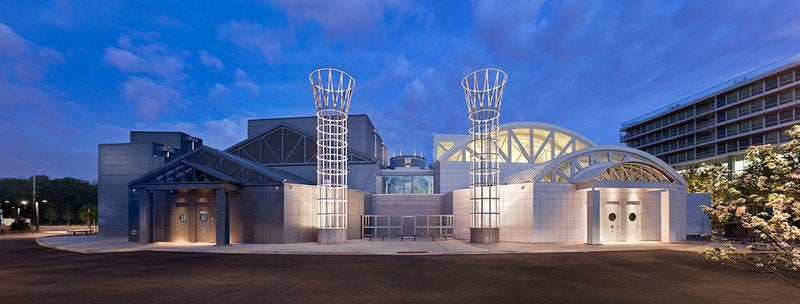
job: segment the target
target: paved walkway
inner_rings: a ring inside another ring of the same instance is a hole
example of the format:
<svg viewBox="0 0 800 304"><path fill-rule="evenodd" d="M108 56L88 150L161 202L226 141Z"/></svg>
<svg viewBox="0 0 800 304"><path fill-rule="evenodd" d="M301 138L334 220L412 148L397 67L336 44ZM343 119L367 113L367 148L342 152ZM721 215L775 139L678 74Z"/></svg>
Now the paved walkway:
<svg viewBox="0 0 800 304"><path fill-rule="evenodd" d="M473 244L465 241L452 239L432 241L428 239L409 240L389 239L384 241L350 240L346 244L330 245L322 245L315 243L277 244L236 244L220 246L210 243L165 243L141 244L128 242L126 238L87 236L41 236L36 241L40 246L82 253L97 253L143 251L169 251L221 253L266 254L342 255L431 255L454 254L489 254L522 253L586 252L646 250L665 250L699 252L718 245L717 243L695 242L664 243L660 242L616 243L597 245L589 245L581 243L516 243L504 242L496 244Z"/></svg>

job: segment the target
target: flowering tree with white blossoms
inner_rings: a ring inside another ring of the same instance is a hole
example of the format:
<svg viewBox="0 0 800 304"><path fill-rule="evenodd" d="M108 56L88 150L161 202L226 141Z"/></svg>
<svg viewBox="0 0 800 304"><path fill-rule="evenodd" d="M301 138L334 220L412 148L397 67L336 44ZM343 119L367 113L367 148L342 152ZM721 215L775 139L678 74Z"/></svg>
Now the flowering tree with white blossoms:
<svg viewBox="0 0 800 304"><path fill-rule="evenodd" d="M730 241L726 241L723 248L708 249L705 253L706 259L743 268L748 267L775 274L798 288L799 284L792 281L780 272L800 272L800 126L794 126L788 132L792 139L788 142L778 146L769 145L751 146L747 151L745 158L747 167L742 174L734 176L731 184L735 190L729 198L715 202L706 211L720 222L726 222L733 216L752 234L746 249L737 249Z"/></svg>

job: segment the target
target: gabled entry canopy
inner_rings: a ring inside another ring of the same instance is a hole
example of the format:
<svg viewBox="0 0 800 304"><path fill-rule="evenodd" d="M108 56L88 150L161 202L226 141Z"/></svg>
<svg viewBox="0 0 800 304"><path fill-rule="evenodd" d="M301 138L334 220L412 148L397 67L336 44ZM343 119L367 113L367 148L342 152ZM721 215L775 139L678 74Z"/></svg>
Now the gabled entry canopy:
<svg viewBox="0 0 800 304"><path fill-rule="evenodd" d="M215 188L222 186L230 190L238 190L238 187L248 185L280 185L287 181L302 184L313 184L313 183L290 173L258 164L218 150L207 146L203 146L152 171L129 183L129 188L160 188L160 186L171 186L180 185L180 189L192 189Z"/></svg>

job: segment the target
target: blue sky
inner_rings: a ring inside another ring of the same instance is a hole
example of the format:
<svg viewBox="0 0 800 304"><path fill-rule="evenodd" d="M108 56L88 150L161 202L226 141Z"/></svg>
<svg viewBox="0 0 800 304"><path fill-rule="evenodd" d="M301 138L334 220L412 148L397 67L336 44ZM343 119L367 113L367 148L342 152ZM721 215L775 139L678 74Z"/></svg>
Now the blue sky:
<svg viewBox="0 0 800 304"><path fill-rule="evenodd" d="M207 145L223 149L246 138L246 119L315 115L308 73L319 66L343 68L357 79L350 113L367 113L391 151L420 151L431 160L432 133L467 133L469 122L459 80L471 70L487 66L503 68L509 75L500 122L541 121L572 129L601 144L618 144L620 124L647 112L777 60L800 53L800 1L303 1L301 1L280 0L276 1L133 1L0 1L0 177L28 177L37 173L57 177L69 176L95 181L97 176L97 144L127 142L129 130L181 131L203 138Z"/></svg>

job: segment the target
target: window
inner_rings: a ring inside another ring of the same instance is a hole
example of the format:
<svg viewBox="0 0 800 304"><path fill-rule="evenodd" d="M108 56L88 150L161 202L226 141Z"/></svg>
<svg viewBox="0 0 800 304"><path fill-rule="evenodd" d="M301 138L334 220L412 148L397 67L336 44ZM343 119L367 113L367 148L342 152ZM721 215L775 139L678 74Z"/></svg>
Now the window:
<svg viewBox="0 0 800 304"><path fill-rule="evenodd" d="M726 145L723 143L719 143L721 144L717 144L716 153L718 155L726 153Z"/></svg>
<svg viewBox="0 0 800 304"><path fill-rule="evenodd" d="M767 127L773 126L777 124L778 120L778 115L776 114L773 114L766 116L764 121L764 125Z"/></svg>
<svg viewBox="0 0 800 304"><path fill-rule="evenodd" d="M738 132L738 125L734 124L727 127L727 136L735 136Z"/></svg>
<svg viewBox="0 0 800 304"><path fill-rule="evenodd" d="M726 96L726 104L730 104L735 102L738 101L738 92L736 91L735 91L728 93Z"/></svg>
<svg viewBox="0 0 800 304"><path fill-rule="evenodd" d="M763 81L759 81L751 85L751 94L754 95L762 93L764 88L764 83Z"/></svg>
<svg viewBox="0 0 800 304"><path fill-rule="evenodd" d="M764 140L762 135L758 135L750 138L751 144L754 145L758 145L763 144Z"/></svg>
<svg viewBox="0 0 800 304"><path fill-rule="evenodd" d="M759 99L754 101L751 103L751 112L754 113L762 110L763 109L764 101L763 99Z"/></svg>
<svg viewBox="0 0 800 304"><path fill-rule="evenodd" d="M774 107L777 105L778 98L777 95L773 95L775 94L768 96L765 99L764 104L764 108L766 109Z"/></svg>
<svg viewBox="0 0 800 304"><path fill-rule="evenodd" d="M789 122L793 120L793 112L792 110L788 110L780 113L779 116L780 123L785 123Z"/></svg>
<svg viewBox="0 0 800 304"><path fill-rule="evenodd" d="M740 139L738 143L738 145L740 149L746 149L750 144L750 139L748 138L744 138L746 139Z"/></svg>
<svg viewBox="0 0 800 304"><path fill-rule="evenodd" d="M771 131L766 134L766 138L765 143L770 144L778 143L777 142L778 140L780 135L778 134L781 132L777 131Z"/></svg>
<svg viewBox="0 0 800 304"><path fill-rule="evenodd" d="M716 105L718 108L723 106L727 104L726 103L725 96L724 95L720 95L716 97Z"/></svg>
<svg viewBox="0 0 800 304"><path fill-rule="evenodd" d="M751 129L753 130L757 130L762 128L763 126L763 118L761 117L759 117L752 120L751 121Z"/></svg>
<svg viewBox="0 0 800 304"><path fill-rule="evenodd" d="M768 78L765 82L765 91L773 90L773 89L777 88L778 84L778 77L770 77L772 78Z"/></svg>
<svg viewBox="0 0 800 304"><path fill-rule="evenodd" d="M726 113L724 112L718 112L717 115L717 123L724 122L726 119Z"/></svg>
<svg viewBox="0 0 800 304"><path fill-rule="evenodd" d="M792 101L793 99L793 92L791 91L788 91L780 93L779 98L779 104L784 104Z"/></svg>
<svg viewBox="0 0 800 304"><path fill-rule="evenodd" d="M734 107L726 111L726 116L727 120L730 120L735 118L738 116L737 112L737 108Z"/></svg>
<svg viewBox="0 0 800 304"><path fill-rule="evenodd" d="M738 91L738 93L739 99L743 99L749 97L750 95L750 86L746 86Z"/></svg>
<svg viewBox="0 0 800 304"><path fill-rule="evenodd" d="M740 122L738 127L740 133L749 132L750 130L750 121L748 120L746 121L744 121Z"/></svg>
<svg viewBox="0 0 800 304"><path fill-rule="evenodd" d="M738 112L739 116L741 116L746 115L750 113L750 105L748 104L744 104L738 107Z"/></svg>
<svg viewBox="0 0 800 304"><path fill-rule="evenodd" d="M785 85L792 82L793 80L793 76L791 71L781 74L779 78L780 82L781 85Z"/></svg>
<svg viewBox="0 0 800 304"><path fill-rule="evenodd" d="M725 128L718 128L717 131L717 139L721 139L726 137L727 136Z"/></svg>

